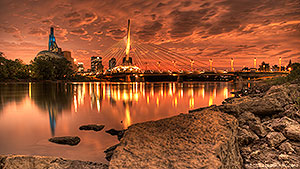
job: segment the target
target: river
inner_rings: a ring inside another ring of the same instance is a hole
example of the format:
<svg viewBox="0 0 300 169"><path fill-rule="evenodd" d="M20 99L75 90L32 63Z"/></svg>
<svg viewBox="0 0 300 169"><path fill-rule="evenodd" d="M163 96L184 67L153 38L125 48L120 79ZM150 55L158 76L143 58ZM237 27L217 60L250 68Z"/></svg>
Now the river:
<svg viewBox="0 0 300 169"><path fill-rule="evenodd" d="M220 104L226 98L231 96L230 92L241 88L241 84L225 82L178 83L115 83L86 82L82 83L0 83L0 154L18 154L52 156L58 156L70 159L94 161L107 163L105 159L103 151L107 148L118 143L118 139L104 132L114 127L114 129L125 129L132 124L169 117L183 113L187 113L191 109L207 106L214 104ZM81 142L76 146L58 145L48 141L48 139L54 136L80 136ZM84 124L101 124L105 125L105 129L99 132L89 131L81 131L77 128Z"/></svg>

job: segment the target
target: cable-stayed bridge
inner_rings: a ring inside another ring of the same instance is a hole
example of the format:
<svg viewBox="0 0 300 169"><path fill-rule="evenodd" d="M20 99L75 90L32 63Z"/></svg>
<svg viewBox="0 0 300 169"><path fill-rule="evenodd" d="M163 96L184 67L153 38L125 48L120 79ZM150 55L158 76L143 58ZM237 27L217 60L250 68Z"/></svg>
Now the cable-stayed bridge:
<svg viewBox="0 0 300 169"><path fill-rule="evenodd" d="M231 59L231 72L218 72L213 70L212 63L212 59L209 60L209 71L199 71L202 70L206 70L207 64L202 61L198 58L191 58L187 56L183 56L161 46L149 43L140 43L131 39L130 32L130 20L128 20L127 36L125 37L105 51L102 56L104 65L109 65L109 69L104 74L99 76L102 79L109 81L125 81L129 82L134 81L203 81L228 81L240 79L251 79L268 77L279 76L288 72L234 72L233 63L233 59Z"/></svg>
<svg viewBox="0 0 300 169"><path fill-rule="evenodd" d="M136 66L143 70L154 70L165 71L169 70L174 71L178 71L182 70L187 71L196 70L201 70L205 69L206 64L198 59L193 59L187 56L183 56L179 54L161 46L149 43L140 43L131 39L130 32L130 20L128 20L127 36L122 39L118 42L105 51L102 56L104 65L108 65L110 59L115 58L117 66Z"/></svg>

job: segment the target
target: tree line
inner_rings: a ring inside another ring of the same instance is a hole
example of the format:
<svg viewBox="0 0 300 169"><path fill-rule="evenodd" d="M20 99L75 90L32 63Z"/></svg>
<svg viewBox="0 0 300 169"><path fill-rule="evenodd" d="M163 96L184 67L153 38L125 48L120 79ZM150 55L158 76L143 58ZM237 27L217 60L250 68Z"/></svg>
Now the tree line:
<svg viewBox="0 0 300 169"><path fill-rule="evenodd" d="M71 62L64 58L39 57L36 57L32 62L31 60L30 64L25 64L22 60L18 59L13 60L5 58L3 52L0 52L0 80L72 80L73 77L74 79L74 73Z"/></svg>

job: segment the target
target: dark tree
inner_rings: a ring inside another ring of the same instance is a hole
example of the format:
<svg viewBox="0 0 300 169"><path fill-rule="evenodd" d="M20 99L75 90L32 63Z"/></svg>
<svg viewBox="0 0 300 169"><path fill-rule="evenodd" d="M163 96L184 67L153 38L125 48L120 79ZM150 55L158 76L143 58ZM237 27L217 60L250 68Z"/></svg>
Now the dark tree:
<svg viewBox="0 0 300 169"><path fill-rule="evenodd" d="M67 60L64 58L42 57L38 57L36 58L35 58L31 65L31 68L33 77L39 80L58 80L69 79L73 74L74 73L72 69L71 62Z"/></svg>

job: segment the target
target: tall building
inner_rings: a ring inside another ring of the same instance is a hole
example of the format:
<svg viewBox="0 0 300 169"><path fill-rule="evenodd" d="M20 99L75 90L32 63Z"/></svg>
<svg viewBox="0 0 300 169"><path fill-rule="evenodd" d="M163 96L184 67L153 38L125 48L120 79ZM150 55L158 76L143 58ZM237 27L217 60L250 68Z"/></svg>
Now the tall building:
<svg viewBox="0 0 300 169"><path fill-rule="evenodd" d="M78 72L84 72L84 67L82 62L78 62L77 69L78 67Z"/></svg>
<svg viewBox="0 0 300 169"><path fill-rule="evenodd" d="M98 72L96 73L100 72L103 72L102 57L96 56L92 56L91 59L91 72Z"/></svg>
<svg viewBox="0 0 300 169"><path fill-rule="evenodd" d="M116 65L116 59L115 58L111 58L109 61L109 69L113 69Z"/></svg>
<svg viewBox="0 0 300 169"><path fill-rule="evenodd" d="M36 56L37 57L49 58L47 57L60 59L64 58L69 61L71 62L72 69L75 70L76 70L77 66L74 64L74 60L71 56L71 52L69 51L62 51L62 49L58 47L54 34L54 28L52 27L51 26L50 31L48 45L48 50L44 50L39 52Z"/></svg>

